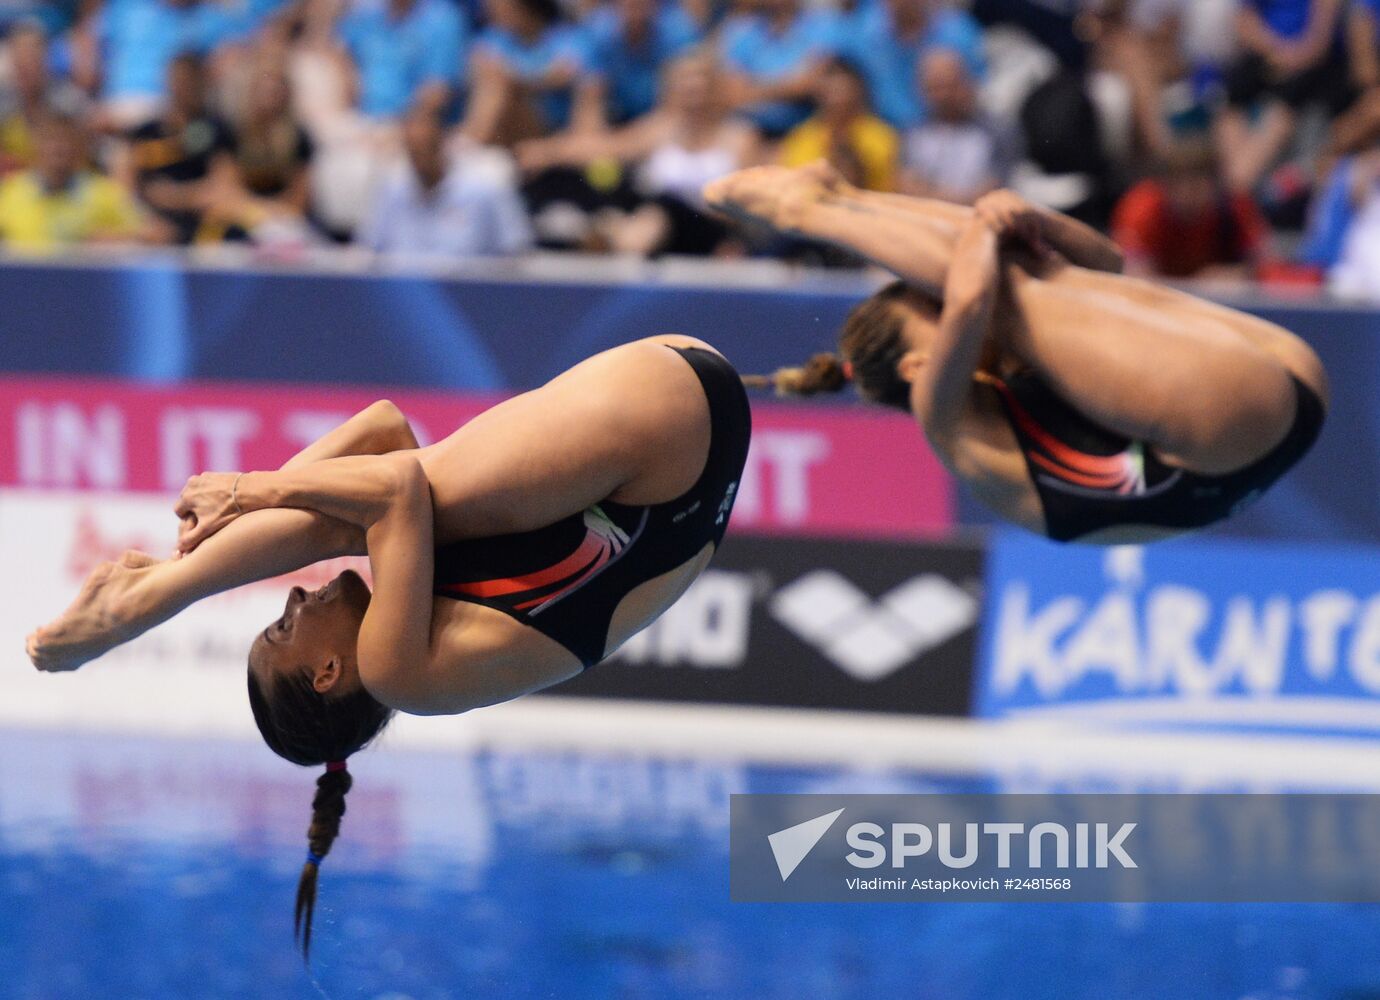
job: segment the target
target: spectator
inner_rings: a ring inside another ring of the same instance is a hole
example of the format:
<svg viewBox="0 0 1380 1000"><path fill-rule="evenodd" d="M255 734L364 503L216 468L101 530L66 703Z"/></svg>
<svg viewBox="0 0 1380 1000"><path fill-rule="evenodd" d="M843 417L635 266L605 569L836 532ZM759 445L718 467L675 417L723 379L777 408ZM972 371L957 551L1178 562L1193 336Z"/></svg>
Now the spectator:
<svg viewBox="0 0 1380 1000"><path fill-rule="evenodd" d="M437 116L423 109L414 109L404 122L403 135L407 160L379 191L358 241L376 253L435 258L514 254L530 248L530 228L516 190L479 170L468 170L463 160L449 161L444 148L443 130Z"/></svg>
<svg viewBox="0 0 1380 1000"><path fill-rule="evenodd" d="M1132 130L1125 138L1135 143L1136 151L1155 161L1173 151L1176 130L1188 125L1200 130L1209 113L1206 100L1220 78L1220 69L1235 56L1232 24L1237 0L1124 0L1110 6L1096 22L1096 61L1099 71L1124 79Z"/></svg>
<svg viewBox="0 0 1380 1000"><path fill-rule="evenodd" d="M920 65L920 84L928 111L927 121L906 133L904 140L902 187L907 193L966 204L1004 184L1016 160L1014 131L997 124L979 111L975 84L963 55L948 49L935 49L925 55Z"/></svg>
<svg viewBox="0 0 1380 1000"><path fill-rule="evenodd" d="M1336 261L1328 274L1331 290L1344 297L1362 299L1374 302L1380 301L1380 151L1372 151L1344 160L1338 170L1341 193L1346 202Z"/></svg>
<svg viewBox="0 0 1380 1000"><path fill-rule="evenodd" d="M458 81L463 78L466 26L455 5L448 0L380 0L376 3L360 3L339 23L340 36L356 67L359 111L370 118L395 118L416 104L433 113L441 113L448 105Z"/></svg>
<svg viewBox="0 0 1380 1000"><path fill-rule="evenodd" d="M1248 193L1228 191L1220 177L1217 160L1209 141L1186 141L1164 162L1156 177L1141 182L1128 191L1114 210L1112 234L1125 251L1128 272L1171 278L1208 277L1249 278L1265 244L1266 223Z"/></svg>
<svg viewBox="0 0 1380 1000"><path fill-rule="evenodd" d="M1336 157L1365 151L1380 138L1380 0L1355 0L1349 9L1346 35L1348 59L1353 85L1360 96L1348 110L1333 122L1327 153L1329 160ZM1327 174L1330 163L1319 173Z"/></svg>
<svg viewBox="0 0 1380 1000"><path fill-rule="evenodd" d="M398 127L391 119L371 119L356 108L354 90L355 68L346 49L339 43L342 0L304 0L290 38L284 40L294 103L293 113L310 135L314 149L310 181L314 223L343 242L362 221L374 188L399 154Z"/></svg>
<svg viewBox="0 0 1380 1000"><path fill-rule="evenodd" d="M1010 185L1030 201L1062 212L1097 228L1105 228L1114 200L1116 177L1104 138L1103 123L1083 77L1071 70L1060 71L1033 89L1021 103L1019 115L1020 148L1024 157L1012 170Z"/></svg>
<svg viewBox="0 0 1380 1000"><path fill-rule="evenodd" d="M96 60L95 72L101 77L103 106L99 124L112 131L130 131L155 119L168 95L169 65L182 52L208 56L225 31L224 8L205 4L198 0L111 0L84 24L92 36L91 50Z"/></svg>
<svg viewBox="0 0 1380 1000"><path fill-rule="evenodd" d="M604 134L567 134L524 144L518 149L520 162L526 170L544 172L527 187L529 199L537 206L537 226L544 241L552 244L577 243L587 250L599 247L648 256L663 253L690 255L724 254L735 248L728 226L707 212L700 193L705 183L761 160L760 138L750 124L731 116L722 98L720 71L712 54L696 51L673 60L665 70L661 100L653 112L620 129ZM636 167L632 185L619 184L611 193L596 188L573 171L560 171L561 166L591 167L611 160ZM575 212L583 216L572 233L557 234L551 229L568 224ZM557 218L557 227L545 225L549 213Z"/></svg>
<svg viewBox="0 0 1380 1000"><path fill-rule="evenodd" d="M309 203L308 172L314 150L310 137L292 114L290 82L281 66L259 65L250 82L244 113L228 140L231 168L217 175L218 186L211 195L211 215L229 237L238 238L269 232L305 235Z"/></svg>
<svg viewBox="0 0 1380 1000"><path fill-rule="evenodd" d="M0 173L32 166L35 154L34 131L37 122L50 110L72 116L80 115L85 103L81 93L70 82L53 79L48 68L49 53L46 35L37 23L25 22L10 30L8 41L11 69L11 86L0 89Z"/></svg>
<svg viewBox="0 0 1380 1000"><path fill-rule="evenodd" d="M491 23L476 42L471 94L463 131L474 143L507 145L566 127L570 120L573 88L587 64L583 42L575 31L562 23L558 0L488 0Z"/></svg>
<svg viewBox="0 0 1380 1000"><path fill-rule="evenodd" d="M826 61L840 51L842 24L838 14L825 8L802 11L800 0L755 0L756 12L737 14L726 21L720 39L721 51L727 74L731 104L745 113L762 132L776 139L806 119L819 72Z"/></svg>
<svg viewBox="0 0 1380 1000"><path fill-rule="evenodd" d="M1380 0L1356 0L1348 8L1346 26L1346 42L1349 66L1353 84L1359 91L1370 92L1380 88L1380 14Z"/></svg>
<svg viewBox="0 0 1380 1000"><path fill-rule="evenodd" d="M1343 110L1353 97L1338 36L1341 0L1244 0L1237 14L1237 33L1244 53L1227 73L1228 105L1216 120L1216 138L1229 185L1237 191L1252 191L1287 146L1294 133L1298 113L1311 103L1322 103L1334 115Z"/></svg>
<svg viewBox="0 0 1380 1000"><path fill-rule="evenodd" d="M576 127L595 128L608 123L621 124L650 112L656 103L658 82L665 64L698 41L699 29L679 5L661 6L657 0L616 0L608 6L592 12L584 25L589 39L589 67L577 90Z"/></svg>
<svg viewBox="0 0 1380 1000"><path fill-rule="evenodd" d="M216 193L232 184L229 131L219 119L208 112L206 105L206 73L203 59L190 53L176 56L168 66L168 102L161 116L133 131L126 154L122 156L116 173L170 226L178 243L187 244L196 238L204 216Z"/></svg>
<svg viewBox="0 0 1380 1000"><path fill-rule="evenodd" d="M36 157L33 169L12 173L0 183L0 242L13 249L31 252L44 252L67 246L100 242L131 242L158 239L157 229L146 224L131 196L118 183L86 167L88 158L83 130L77 120L52 113L41 120L35 129Z"/></svg>
<svg viewBox="0 0 1380 1000"><path fill-rule="evenodd" d="M979 25L968 13L942 6L940 0L876 0L861 5L849 23L848 54L863 68L877 113L900 130L920 124L927 114L925 95L915 87L924 53L944 47L960 56L970 77L980 80L984 70L983 41Z"/></svg>
<svg viewBox="0 0 1380 1000"><path fill-rule="evenodd" d="M304 0L300 9L300 20L291 27L296 29L286 48L295 113L317 142L323 142L346 121L357 117L352 106L356 101L351 93L356 69L348 51L339 42L343 0Z"/></svg>
<svg viewBox="0 0 1380 1000"><path fill-rule="evenodd" d="M826 158L851 183L870 190L892 191L896 185L899 138L890 125L871 113L866 84L861 72L852 62L836 57L824 66L815 89L818 110L814 116L791 131L781 143L780 158L785 166L800 166Z"/></svg>
<svg viewBox="0 0 1380 1000"><path fill-rule="evenodd" d="M1375 176L1374 168L1380 164L1380 157L1373 153L1361 153L1342 157L1333 163L1324 178L1316 187L1309 207L1305 230L1293 256L1298 263L1325 272L1338 263L1359 207L1365 202L1370 178Z"/></svg>

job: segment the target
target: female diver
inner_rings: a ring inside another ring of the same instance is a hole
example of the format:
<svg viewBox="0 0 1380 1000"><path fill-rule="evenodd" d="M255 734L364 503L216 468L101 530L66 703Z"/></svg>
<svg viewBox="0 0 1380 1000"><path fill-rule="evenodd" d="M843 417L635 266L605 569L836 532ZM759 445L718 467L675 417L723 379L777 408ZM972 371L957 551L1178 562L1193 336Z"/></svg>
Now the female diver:
<svg viewBox="0 0 1380 1000"><path fill-rule="evenodd" d="M760 167L738 172L705 187L706 200L726 214L758 220L789 234L831 242L871 260L900 277L854 309L840 334L839 355L818 354L803 368L786 368L763 380L785 395L839 390L851 379L866 399L913 413L944 464L1001 517L1055 540L1113 544L1151 541L1213 524L1257 497L1306 453L1322 428L1328 385L1320 360L1302 340L1272 323L1161 286L1121 275L1122 257L1114 243L1073 219L1030 205L1008 190L988 195L973 209L935 201L859 191L822 163L803 168Z"/></svg>
<svg viewBox="0 0 1380 1000"><path fill-rule="evenodd" d="M209 473L191 478L178 501L180 556L162 562L137 552L95 570L72 606L58 620L28 636L27 651L40 671L68 671L153 627L204 597L340 555L368 554L375 590L348 570L313 594L293 587L283 614L255 638L249 654L248 687L252 712L267 746L292 763L327 767L316 783L307 861L299 883L295 924L305 953L309 946L318 868L337 834L351 780L343 762L377 735L395 711L444 715L505 701L560 682L601 661L670 606L705 568L724 533L748 450L751 414L739 376L723 357L692 337L662 336L624 345L590 358L547 384L491 408L436 444L421 449L399 411L387 401L372 405L273 472Z"/></svg>

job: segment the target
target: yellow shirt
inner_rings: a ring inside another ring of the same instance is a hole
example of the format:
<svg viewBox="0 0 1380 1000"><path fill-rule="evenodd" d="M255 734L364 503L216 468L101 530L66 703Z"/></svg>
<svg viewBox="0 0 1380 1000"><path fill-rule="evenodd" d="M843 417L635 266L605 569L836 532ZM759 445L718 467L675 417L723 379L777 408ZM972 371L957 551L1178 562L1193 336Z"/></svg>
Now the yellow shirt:
<svg viewBox="0 0 1380 1000"><path fill-rule="evenodd" d="M895 174L900 142L897 132L880 118L866 114L855 119L848 125L846 141L861 167L864 187L871 190L890 191L895 188ZM816 117L808 120L787 134L780 147L780 158L783 165L793 167L803 166L820 159L828 159L831 149L831 133L827 125Z"/></svg>
<svg viewBox="0 0 1380 1000"><path fill-rule="evenodd" d="M35 153L32 131L23 115L17 112L8 118L0 119L0 155L25 166L32 165Z"/></svg>
<svg viewBox="0 0 1380 1000"><path fill-rule="evenodd" d="M9 249L44 251L101 238L134 236L140 226L140 213L130 195L113 180L90 171L79 173L68 190L50 194L45 192L35 173L30 171L11 175L0 182L0 239Z"/></svg>

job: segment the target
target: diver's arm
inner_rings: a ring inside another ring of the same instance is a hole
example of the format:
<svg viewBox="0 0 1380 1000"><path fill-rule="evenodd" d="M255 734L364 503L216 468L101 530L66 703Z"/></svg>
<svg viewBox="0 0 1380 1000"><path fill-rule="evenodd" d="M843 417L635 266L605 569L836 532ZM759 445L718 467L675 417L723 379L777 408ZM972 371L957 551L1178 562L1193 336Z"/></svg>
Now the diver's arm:
<svg viewBox="0 0 1380 1000"><path fill-rule="evenodd" d="M1042 244L1056 251L1074 265L1097 271L1121 274L1125 265L1124 254L1115 242L1091 227L1068 216L1033 204L1009 189L1001 189L984 196L974 205L974 211L1001 236L1015 236L1036 247Z"/></svg>
<svg viewBox="0 0 1380 1000"><path fill-rule="evenodd" d="M318 513L358 529L367 529L387 513L402 476L410 475L410 467L419 463L414 452L404 451L384 455L352 456L325 459L297 468L285 468L275 472L205 473L189 478L174 509L182 521L178 542L179 551L188 553L233 521L253 511L274 508L294 508Z"/></svg>
<svg viewBox="0 0 1380 1000"><path fill-rule="evenodd" d="M238 485L232 485L233 502L244 512L267 508L286 507L313 510L361 528L369 529L389 513L403 484L420 465L415 455L400 452L386 455L348 456L319 461L294 469L285 468L275 472L246 472L238 476Z"/></svg>
<svg viewBox="0 0 1380 1000"><path fill-rule="evenodd" d="M193 593L204 596L288 572L320 560L347 555L365 555L365 534L356 526L315 511L279 508L258 512L231 533L222 532L202 545L195 560L180 559L185 578L182 582ZM339 425L291 457L280 469L295 470L319 461L353 455L375 455L418 448L418 443L403 413L389 400L379 400Z"/></svg>
<svg viewBox="0 0 1380 1000"><path fill-rule="evenodd" d="M973 375L979 363L992 319L999 281L998 236L989 226L975 216L960 233L943 293L944 304L932 350L911 385L911 406L931 440L941 443L957 441L964 424L972 391Z"/></svg>
<svg viewBox="0 0 1380 1000"><path fill-rule="evenodd" d="M1122 273L1125 265L1124 253L1114 241L1091 227L1069 216L1044 208L1036 208L1041 235L1046 243L1076 266L1109 273Z"/></svg>
<svg viewBox="0 0 1380 1000"><path fill-rule="evenodd" d="M163 620L206 597L303 568L326 559L367 554L365 534L359 527L312 510L279 508L252 512L227 526L178 559L162 562L149 571L144 611ZM401 411L388 400L376 402L294 455L282 468L290 471L319 461L351 455L370 455L417 448L417 441Z"/></svg>
<svg viewBox="0 0 1380 1000"><path fill-rule="evenodd" d="M297 469L318 461L352 455L377 455L418 448L418 442L406 418L398 407L389 400L378 400L300 451L280 468L285 469Z"/></svg>
<svg viewBox="0 0 1380 1000"><path fill-rule="evenodd" d="M367 527L367 541L374 591L359 632L357 651L361 680L372 693L386 697L392 679L426 668L429 659L431 643L432 590L434 571L432 502L429 482L420 462L413 459L397 463L392 493L384 513Z"/></svg>

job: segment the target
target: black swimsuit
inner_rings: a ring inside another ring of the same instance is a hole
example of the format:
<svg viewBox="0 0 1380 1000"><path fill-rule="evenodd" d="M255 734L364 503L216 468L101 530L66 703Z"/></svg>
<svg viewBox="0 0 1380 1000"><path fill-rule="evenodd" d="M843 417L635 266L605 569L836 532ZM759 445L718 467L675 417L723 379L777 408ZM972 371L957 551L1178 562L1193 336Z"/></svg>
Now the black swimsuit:
<svg viewBox="0 0 1380 1000"><path fill-rule="evenodd" d="M1296 414L1288 434L1268 454L1243 469L1220 476L1201 475L1163 463L1150 445L1105 430L1065 402L1036 373L1027 371L1004 380L991 379L1022 450L1043 510L1048 538L1058 541L1071 541L1098 530L1117 526L1150 526L1182 531L1201 528L1232 515L1260 496L1308 451L1320 432L1326 412L1321 400L1313 390L1295 377Z"/></svg>
<svg viewBox="0 0 1380 1000"><path fill-rule="evenodd" d="M686 563L711 542L717 547L724 534L746 460L751 428L750 408L738 373L724 358L707 350L674 348L697 374L710 407L711 443L704 468L695 486L676 500L651 506L630 506L606 500L545 527L522 533L460 541L436 548L433 594L495 608L544 634L572 652L586 668L604 659L611 621L620 601L638 586Z"/></svg>

